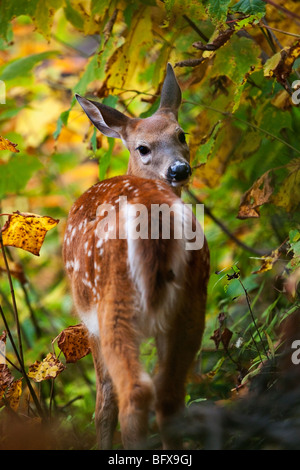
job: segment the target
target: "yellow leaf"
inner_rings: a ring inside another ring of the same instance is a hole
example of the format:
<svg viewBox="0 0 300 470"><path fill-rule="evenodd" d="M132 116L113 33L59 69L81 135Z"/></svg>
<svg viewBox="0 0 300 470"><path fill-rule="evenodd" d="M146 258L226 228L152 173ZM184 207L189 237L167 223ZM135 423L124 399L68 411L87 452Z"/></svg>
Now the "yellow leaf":
<svg viewBox="0 0 300 470"><path fill-rule="evenodd" d="M273 251L272 251L271 255L267 256L262 256L262 265L259 270L254 272L253 274L263 273L272 269L274 264L278 259L280 255L279 250L277 249Z"/></svg>
<svg viewBox="0 0 300 470"><path fill-rule="evenodd" d="M0 407L6 405L7 405L15 411L18 409L21 395L22 393L22 378L18 379L19 380L14 380L12 375L6 364L0 364Z"/></svg>
<svg viewBox="0 0 300 470"><path fill-rule="evenodd" d="M0 150L9 150L13 152L17 153L20 151L15 147L18 145L13 143L7 139L6 139L1 136L0 137Z"/></svg>
<svg viewBox="0 0 300 470"><path fill-rule="evenodd" d="M63 5L63 0L38 0L35 12L34 21L37 27L38 32L42 34L49 40L51 36L51 30L53 23L53 18L56 11L58 9Z"/></svg>
<svg viewBox="0 0 300 470"><path fill-rule="evenodd" d="M37 361L29 367L28 377L32 378L36 382L40 382L51 378L55 378L66 368L57 358L53 353L49 353L46 357L42 362Z"/></svg>
<svg viewBox="0 0 300 470"><path fill-rule="evenodd" d="M20 399L22 392L22 378L19 379L14 381L8 390L5 397L8 401L10 407L15 411L17 411L18 407L19 407Z"/></svg>
<svg viewBox="0 0 300 470"><path fill-rule="evenodd" d="M300 195L299 191L300 183L300 158L296 158L291 161L287 166L287 167L290 172L285 178L281 184L280 188L276 195L274 195L271 202L277 206L284 207L286 211L290 212L297 208L300 202Z"/></svg>
<svg viewBox="0 0 300 470"><path fill-rule="evenodd" d="M286 81L290 74L291 74L294 63L300 55L300 40L298 39L291 47L287 47L282 50L274 55L269 59L267 61L264 68L264 75L267 77L275 77L277 81L283 85L288 90L288 84L287 86Z"/></svg>
<svg viewBox="0 0 300 470"><path fill-rule="evenodd" d="M52 130L52 124L56 125L57 120L61 112L65 110L64 105L62 101L49 96L49 97L37 100L32 100L29 107L25 107L20 110L16 117L15 127L15 131L24 137L24 145L36 148L40 145Z"/></svg>
<svg viewBox="0 0 300 470"><path fill-rule="evenodd" d="M125 89L133 86L133 78L137 76L137 72L141 67L141 58L138 52L146 46L153 43L152 24L150 10L147 6L141 5L138 13L133 17L131 25L127 33L124 33L125 41L120 47L116 49L114 53L109 60L107 67L109 71L106 81L104 85L108 88L123 88Z"/></svg>
<svg viewBox="0 0 300 470"><path fill-rule="evenodd" d="M38 256L45 237L48 230L53 229L60 221L46 216L43 217L38 215L16 212L10 215L2 230L2 237L4 245L18 247L30 252L37 256Z"/></svg>

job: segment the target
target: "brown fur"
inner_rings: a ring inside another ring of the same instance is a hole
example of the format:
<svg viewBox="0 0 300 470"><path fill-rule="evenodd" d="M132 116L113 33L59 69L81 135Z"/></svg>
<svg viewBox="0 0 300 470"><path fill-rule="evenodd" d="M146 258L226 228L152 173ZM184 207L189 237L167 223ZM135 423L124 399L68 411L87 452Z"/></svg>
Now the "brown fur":
<svg viewBox="0 0 300 470"><path fill-rule="evenodd" d="M111 449L114 430L119 418L124 448L143 448L147 445L148 415L151 408L155 408L164 448L176 449L181 447L181 442L173 433L172 427L184 408L185 384L188 370L200 346L204 327L206 292L209 275L209 251L205 238L203 248L185 253L182 242L174 238L174 217L171 217L170 239L163 239L161 229L158 239L111 239L99 238L98 228L105 215L98 212L100 204L109 203L115 207L117 223L116 234L120 234L129 219L119 219L119 197L126 196L129 204L142 204L148 208L148 231L150 235L150 210L152 204L165 204L170 207L175 203L183 205L177 195L180 191L180 187L171 188L165 181L168 168L176 160L189 161L189 154L187 145L178 141L177 107L182 95L170 66L162 94L163 108L150 118L144 120L130 119L97 103L80 98L81 104L92 121L106 135L121 136L131 152L127 176L119 176L94 185L76 201L69 214L63 252L67 272L70 280L75 306L91 333L90 341L96 373L97 395L95 416L99 448ZM154 381L144 372L139 359L139 349L142 338L151 335L155 336L158 353L159 369ZM146 164L141 163L136 147L142 139L151 147L151 161ZM199 225L193 216L193 228Z"/></svg>

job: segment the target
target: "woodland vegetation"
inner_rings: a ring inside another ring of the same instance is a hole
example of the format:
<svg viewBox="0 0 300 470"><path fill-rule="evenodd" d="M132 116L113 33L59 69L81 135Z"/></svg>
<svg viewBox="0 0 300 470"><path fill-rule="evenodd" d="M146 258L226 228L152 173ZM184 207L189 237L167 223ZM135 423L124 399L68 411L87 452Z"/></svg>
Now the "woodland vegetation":
<svg viewBox="0 0 300 470"><path fill-rule="evenodd" d="M179 121L188 136L193 172L190 184L183 194L184 201L205 204L205 232L211 252L211 270L204 341L188 381L186 399L187 419L182 428L188 449L300 449L300 366L297 352L300 342L299 294L300 266L300 107L300 3L295 0L45 0L2 0L0 4L0 198L0 314L0 449L95 449L95 432L93 418L95 398L94 370L83 331L73 313L72 302L62 262L61 248L67 214L76 197L98 180L126 172L128 154L121 142L100 135L90 124L73 97L75 93L97 99L132 116L146 117L156 111L167 62L172 64L183 92ZM149 373L156 368L156 354L153 339L142 344L141 357ZM121 448L120 437L117 433L114 447ZM156 430L154 423L152 431L155 440Z"/></svg>

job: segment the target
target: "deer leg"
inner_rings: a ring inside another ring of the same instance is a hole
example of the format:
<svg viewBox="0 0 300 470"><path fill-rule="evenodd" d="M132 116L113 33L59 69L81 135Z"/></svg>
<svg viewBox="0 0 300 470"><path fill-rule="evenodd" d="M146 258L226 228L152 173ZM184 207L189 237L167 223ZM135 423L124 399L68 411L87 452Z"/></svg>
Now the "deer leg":
<svg viewBox="0 0 300 470"><path fill-rule="evenodd" d="M94 335L89 338L89 341L93 358L96 375L96 398L95 421L97 437L97 442L99 449L104 450L112 449L113 436L118 420L118 410L117 399L113 387L111 378L103 361L100 339Z"/></svg>
<svg viewBox="0 0 300 470"><path fill-rule="evenodd" d="M153 400L154 389L152 381L148 375L143 371L139 361L139 344L136 331L132 319L133 315L129 318L132 307L132 303L118 300L114 298L111 306L107 301L105 308L111 309L109 314L104 313L101 325L102 349L106 365L113 382L118 397L119 415L119 419L123 444L125 449L141 449L146 447L146 443L148 427L148 417L150 405Z"/></svg>
<svg viewBox="0 0 300 470"><path fill-rule="evenodd" d="M155 407L157 420L161 433L163 444L163 448L173 450L182 448L182 439L179 431L182 427L182 419L185 406L185 383L188 371L200 346L204 327L204 307L200 306L198 320L192 319L195 314L195 305L181 311L170 330L165 334L161 333L156 339L158 352L159 368L155 381L156 403Z"/></svg>

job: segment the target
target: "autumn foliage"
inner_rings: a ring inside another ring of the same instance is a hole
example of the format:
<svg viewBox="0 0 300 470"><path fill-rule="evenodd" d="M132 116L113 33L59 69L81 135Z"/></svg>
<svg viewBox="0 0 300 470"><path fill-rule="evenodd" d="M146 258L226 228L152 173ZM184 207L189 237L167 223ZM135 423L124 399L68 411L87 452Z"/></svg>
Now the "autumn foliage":
<svg viewBox="0 0 300 470"><path fill-rule="evenodd" d="M203 346L189 380L186 400L188 420L184 428L187 447L207 448L209 442L220 448L300 448L295 439L288 440L279 410L281 405L295 435L299 432L297 417L300 411L299 393L290 394L300 385L295 378L299 371L290 359L292 351L282 346L299 330L300 232L299 218L300 200L300 33L300 3L292 0L226 0L222 1L154 0L127 1L85 0L2 0L0 6L0 284L0 448L48 448L92 449L96 443L93 422L95 391L92 361L84 328L73 315L71 299L62 263L61 248L67 214L75 199L97 180L125 173L129 157L121 142L99 135L76 104L75 93L99 100L132 116L146 117L156 111L167 62L172 62L183 92L179 121L186 133L191 152L192 179L183 196L185 202L205 203L205 233L210 247L212 269L209 287L206 327ZM151 338L142 345L141 356L149 373L156 368L156 352ZM222 441L217 441L209 424L208 413L220 413L220 426L224 425ZM9 421L11 416L17 417L15 431ZM64 438L58 443L55 437L59 429ZM116 435L116 448L122 446Z"/></svg>

